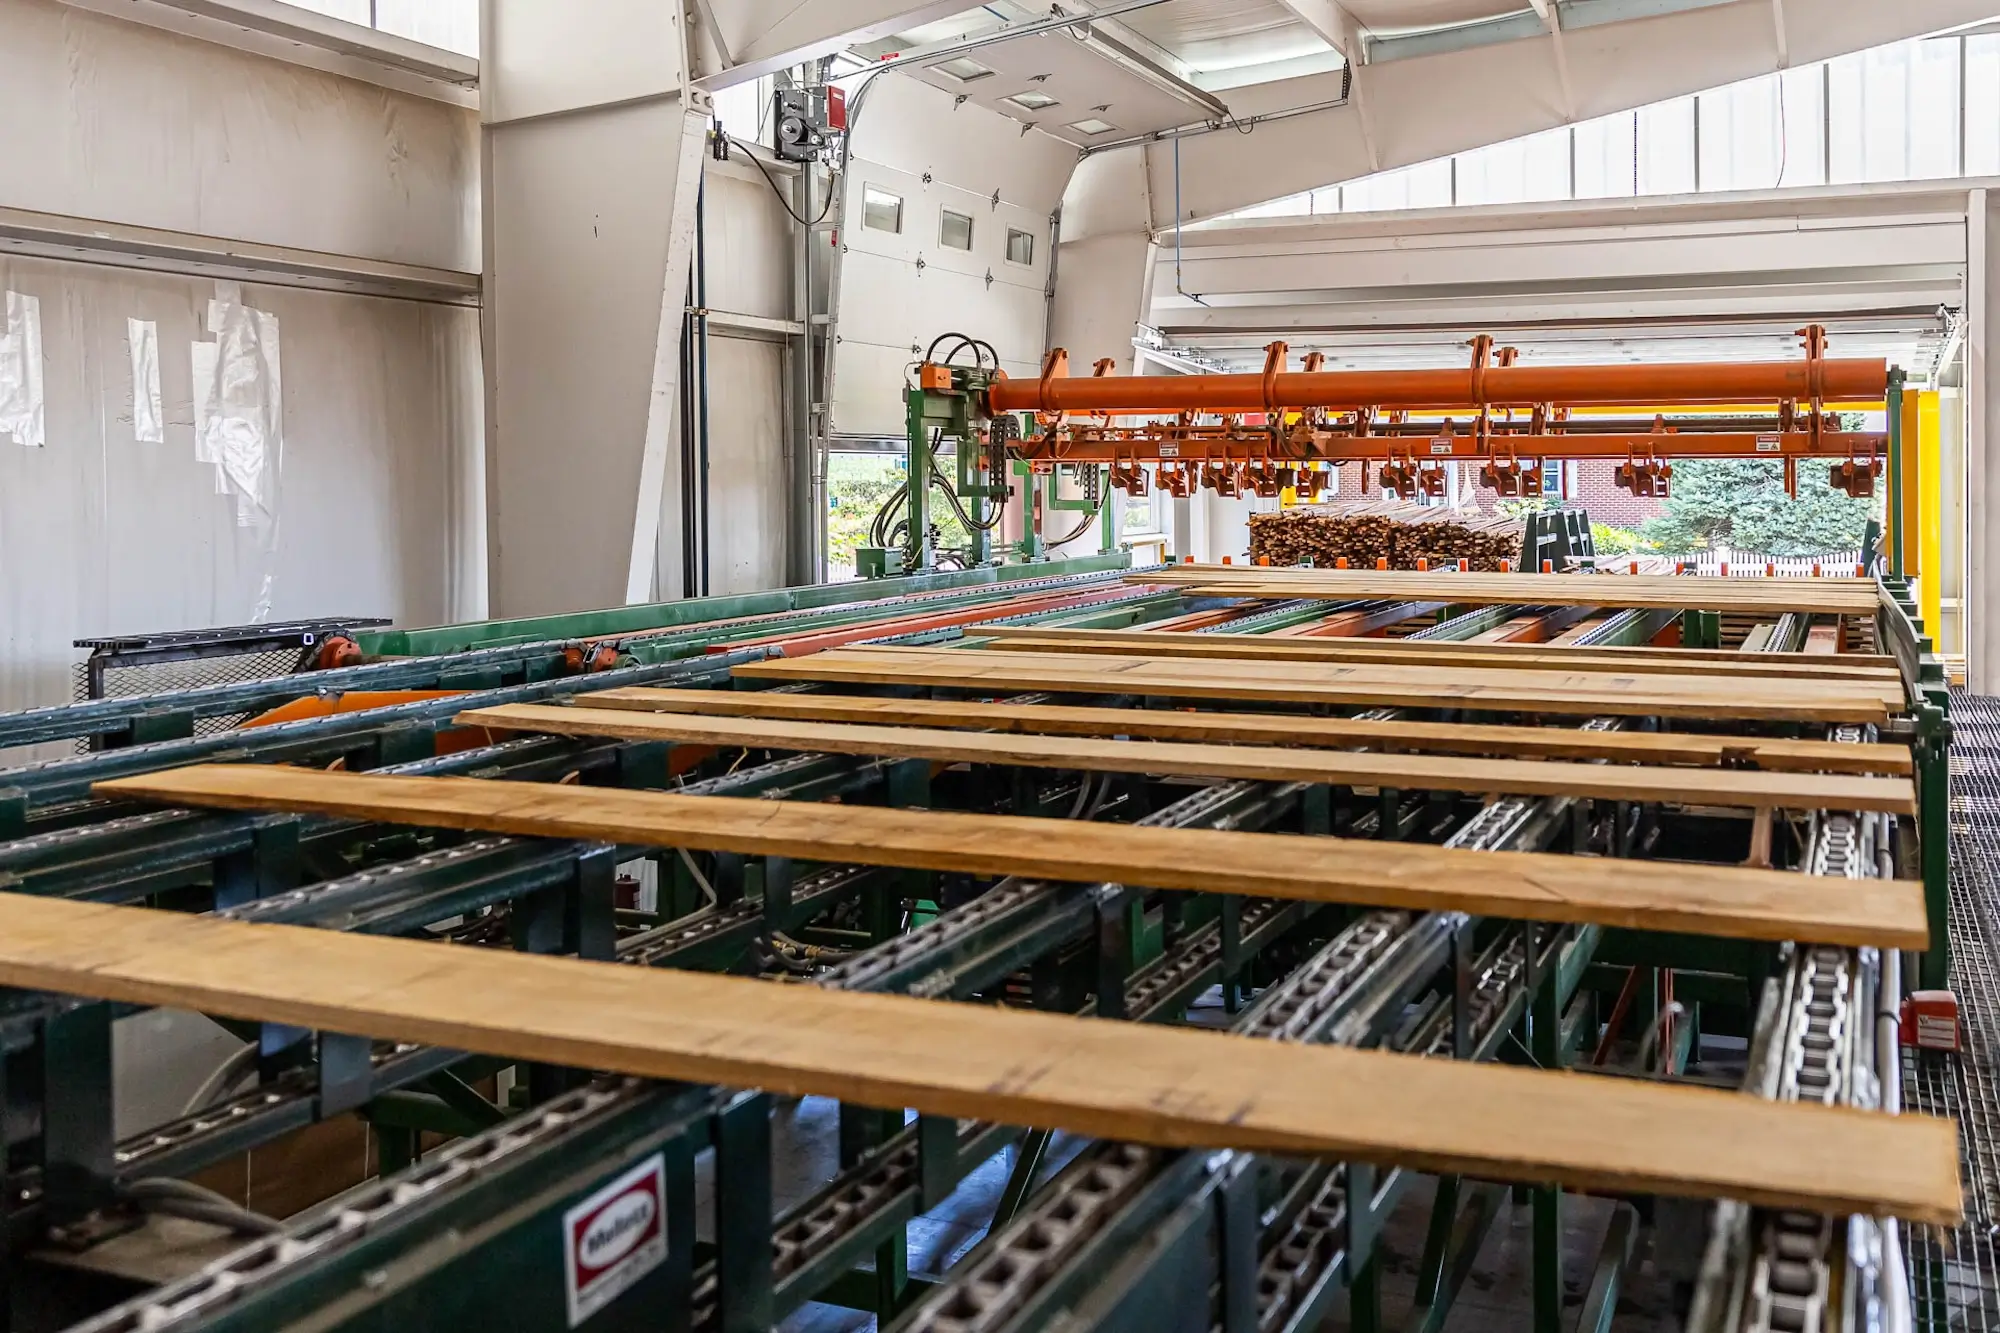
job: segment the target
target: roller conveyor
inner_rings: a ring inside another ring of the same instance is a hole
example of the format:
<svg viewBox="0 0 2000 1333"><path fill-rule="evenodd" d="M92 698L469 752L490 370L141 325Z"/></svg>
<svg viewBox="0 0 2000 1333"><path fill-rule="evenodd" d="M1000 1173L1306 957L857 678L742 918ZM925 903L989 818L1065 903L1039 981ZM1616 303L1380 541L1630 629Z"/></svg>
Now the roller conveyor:
<svg viewBox="0 0 2000 1333"><path fill-rule="evenodd" d="M249 1251L108 1311L93 1328L275 1327L307 1290L370 1318L419 1319L448 1299L540 1324L545 1266L505 1262L569 1203L659 1144L672 1178L702 1141L713 1146L729 1203L704 1248L686 1247L614 1305L637 1324L672 1309L693 1328L769 1327L810 1299L889 1300L896 1328L974 1330L1045 1328L1060 1310L1074 1327L1311 1330L1336 1298L1378 1300L1380 1232L1413 1198L1414 1169L1097 1143L1043 1186L1024 1174L992 1238L926 1288L867 1265L1021 1130L986 1122L843 1115L844 1171L789 1209L772 1202L768 1097L703 1090L655 1093L553 1068L520 1069L528 1107L463 1100L495 1062L433 1048L302 1035L259 1069L256 1089L114 1144L106 1182L188 1173L355 1106L433 1107L456 1149L430 1149L400 1178L423 1184L300 1217L254 1260ZM78 805L94 780L211 756L205 738L92 754L21 772L27 837L0 845L0 868L19 891L212 908L234 918L581 955L657 967L746 971L833 988L1089 1013L1098 1021L1172 1022L1220 985L1240 1036L1274 1041L1386 1046L1436 1058L1489 1059L1506 1050L1564 1064L1604 1028L1604 930L1128 888L699 854L692 860L587 841L396 831L376 821ZM237 738L242 757L506 780L675 787L691 792L1088 818L1127 824L1424 841L1506 855L1511 848L1701 861L1756 834L1714 811L1571 799L1121 778L754 750L708 754L644 744L531 738L445 755L417 753L456 712L538 691L563 694L633 683L727 685L732 664L786 649L783 637L744 651L479 691L442 708L394 708ZM1773 1261L1815 1243L1829 1291L1882 1293L1881 1229L1744 1210L1740 1229L1717 1224L1714 1243L1775 1318L1711 1326L1788 1328L1796 1272ZM14 1136L15 1233L34 1281L37 1229L104 1215L86 1180L92 1153ZM1309 627L1335 614L1394 615L1416 641L1464 641L1548 608L1496 605L1445 616L1436 604L1274 604L1191 632L1227 636ZM1778 828L1777 861L1809 873L1872 872L1874 847L1919 861L1914 824L1802 810L1817 834L1796 858ZM1452 1180L1430 1300L1447 1310L1496 1205L1490 1185ZM1799 948L1776 962L1779 983L1811 995L1820 961L1873 1009L1874 951ZM13 1049L42 1064L104 1006L28 1003L11 1021ZM1676 628L1675 611L1579 611L1573 645L1649 642ZM423 1260L372 1290L367 1274L455 1228L477 1242L452 1262ZM1188 614L1199 600L1157 591L1110 600L1144 625ZM653 863L659 906L617 905L612 879L640 859ZM904 631L887 616L877 642L946 643L1012 617ZM1575 726L1576 720L1410 708L1410 719ZM1784 615L1754 645L1772 653L1802 649L1812 616ZM580 1097L590 1107L553 1138L530 1124ZM1766 1052L1779 1020L1742 1004L1738 1021ZM1866 1303L1826 1311L1818 1327L1865 1327ZM1922 714L1912 711L1885 737L1922 746ZM486 1132L445 1112L454 1103L499 1122ZM51 1107L106 1094L56 1084ZM1022 706L1089 700L1047 692L1011 697ZM1616 963L1653 946L1621 931ZM1560 1195L1536 1189L1530 1207L1556 1217ZM692 1194L668 1209L693 1235ZM488 1289L476 1302L456 1294L474 1272ZM1807 1025L1792 1045L1818 1050L1824 1035ZM1926 698L1918 659L1911 697Z"/></svg>

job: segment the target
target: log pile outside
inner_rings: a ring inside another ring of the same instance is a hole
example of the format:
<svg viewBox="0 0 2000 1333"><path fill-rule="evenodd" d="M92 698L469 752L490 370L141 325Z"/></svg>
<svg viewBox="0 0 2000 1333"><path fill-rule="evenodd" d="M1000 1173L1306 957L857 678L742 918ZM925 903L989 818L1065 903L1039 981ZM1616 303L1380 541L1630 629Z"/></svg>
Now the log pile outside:
<svg viewBox="0 0 2000 1333"><path fill-rule="evenodd" d="M1250 516L1250 557L1253 563L1266 559L1273 566L1308 564L1320 568L1335 568L1343 558L1352 569L1372 569L1385 558L1390 569L1415 570L1424 562L1432 569L1455 567L1462 558L1473 571L1500 571L1506 561L1516 568L1520 559L1523 523L1517 518L1466 508L1427 507L1393 502L1298 506Z"/></svg>

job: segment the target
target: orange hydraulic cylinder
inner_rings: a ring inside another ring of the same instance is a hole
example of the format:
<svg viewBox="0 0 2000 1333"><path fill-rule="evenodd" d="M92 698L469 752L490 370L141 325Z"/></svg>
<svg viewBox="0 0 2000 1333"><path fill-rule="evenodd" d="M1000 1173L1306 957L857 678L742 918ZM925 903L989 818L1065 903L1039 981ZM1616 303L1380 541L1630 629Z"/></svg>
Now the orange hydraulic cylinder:
<svg viewBox="0 0 2000 1333"><path fill-rule="evenodd" d="M992 411L1058 411L1110 413L1200 412L1228 413L1309 408L1427 410L1490 406L1738 403L1795 400L1847 401L1877 399L1886 393L1888 363L1880 358L1762 363L1488 367L1475 370L1349 371L1303 373L1101 377L996 380L987 393Z"/></svg>

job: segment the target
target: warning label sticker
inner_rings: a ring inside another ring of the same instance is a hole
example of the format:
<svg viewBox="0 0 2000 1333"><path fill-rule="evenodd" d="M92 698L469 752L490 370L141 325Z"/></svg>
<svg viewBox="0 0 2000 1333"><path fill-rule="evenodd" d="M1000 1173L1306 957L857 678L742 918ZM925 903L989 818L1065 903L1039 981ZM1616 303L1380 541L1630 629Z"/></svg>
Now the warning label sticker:
<svg viewBox="0 0 2000 1333"><path fill-rule="evenodd" d="M1433 455L1448 455L1454 451L1454 445L1450 437L1437 437L1431 442L1430 450Z"/></svg>
<svg viewBox="0 0 2000 1333"><path fill-rule="evenodd" d="M1781 452L1781 442L1777 435L1766 434L1757 436L1755 446L1758 452Z"/></svg>
<svg viewBox="0 0 2000 1333"><path fill-rule="evenodd" d="M665 1260L667 1252L663 1154L656 1153L633 1167L564 1213L562 1221L569 1325L572 1329L615 1299Z"/></svg>

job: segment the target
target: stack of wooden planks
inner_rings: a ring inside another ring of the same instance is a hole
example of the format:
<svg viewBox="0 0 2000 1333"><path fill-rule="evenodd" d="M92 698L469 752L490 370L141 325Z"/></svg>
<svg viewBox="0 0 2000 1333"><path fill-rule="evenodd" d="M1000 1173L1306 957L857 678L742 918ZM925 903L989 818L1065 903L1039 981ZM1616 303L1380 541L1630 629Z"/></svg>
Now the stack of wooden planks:
<svg viewBox="0 0 2000 1333"><path fill-rule="evenodd" d="M1361 748L1417 754L1453 754L1671 766L1752 768L1780 772L1910 775L1914 766L1908 746L1658 731L1618 731L1249 712L1142 709L805 693L636 687L583 693L572 701L577 708L794 721L841 722L1055 736L1109 737L1294 748Z"/></svg>
<svg viewBox="0 0 2000 1333"><path fill-rule="evenodd" d="M318 772L261 765L203 765L98 783L100 795L181 806L290 811L432 828L449 828L935 871L1204 892L1680 932L1772 941L1807 939L1826 944L1924 948L1929 932L1920 882L1871 879L1842 882L1840 893L1828 893L1824 882L1794 872L1692 863L1622 861L1611 874L1600 859L1549 853L1489 852L1397 842L846 805L720 797L525 782Z"/></svg>
<svg viewBox="0 0 2000 1333"><path fill-rule="evenodd" d="M1555 605L1712 610L1776 618L1789 611L1873 617L1880 604L1880 591L1873 580L1856 578L1767 577L1725 578L1615 574L1511 574L1299 569L1184 565L1127 575L1129 581L1177 586L1195 595L1346 600L1388 599L1473 604Z"/></svg>
<svg viewBox="0 0 2000 1333"><path fill-rule="evenodd" d="M1899 680L1759 677L1752 689L1740 678L1679 673L1528 669L1278 660L1233 656L1213 659L1125 653L1099 653L873 647L854 647L809 656L740 665L734 674L747 679L973 689L997 694L1041 690L1069 693L1363 706L1449 707L1509 713L1809 722L1884 723L1907 702Z"/></svg>
<svg viewBox="0 0 2000 1333"><path fill-rule="evenodd" d="M1662 647L1580 647L1543 643L1280 637L1273 635L1200 635L1137 630L1077 629L1028 625L980 628L978 639L1009 651L1113 654L1164 657L1244 658L1275 661L1454 666L1623 674L1682 674L1708 678L1873 680L1891 685L1902 678L1893 658L1871 654L1783 654Z"/></svg>
<svg viewBox="0 0 2000 1333"><path fill-rule="evenodd" d="M1396 502L1352 502L1301 506L1250 516L1250 556L1253 562L1267 560L1271 566L1311 565L1330 570L1343 558L1353 568L1372 569L1383 559L1391 569L1416 570L1421 560L1436 568L1466 559L1474 571L1499 571L1503 561L1519 562L1523 529L1520 520L1477 510L1426 507Z"/></svg>
<svg viewBox="0 0 2000 1333"><path fill-rule="evenodd" d="M1914 785L1906 778L1805 774L1416 755L1265 745L1236 745L1006 733L988 736L959 730L832 721L656 714L627 710L521 704L468 711L456 719L462 724L494 730L615 738L726 748L786 750L1084 771L1451 791L1479 795L1571 796L1763 809L1850 809L1915 814Z"/></svg>

